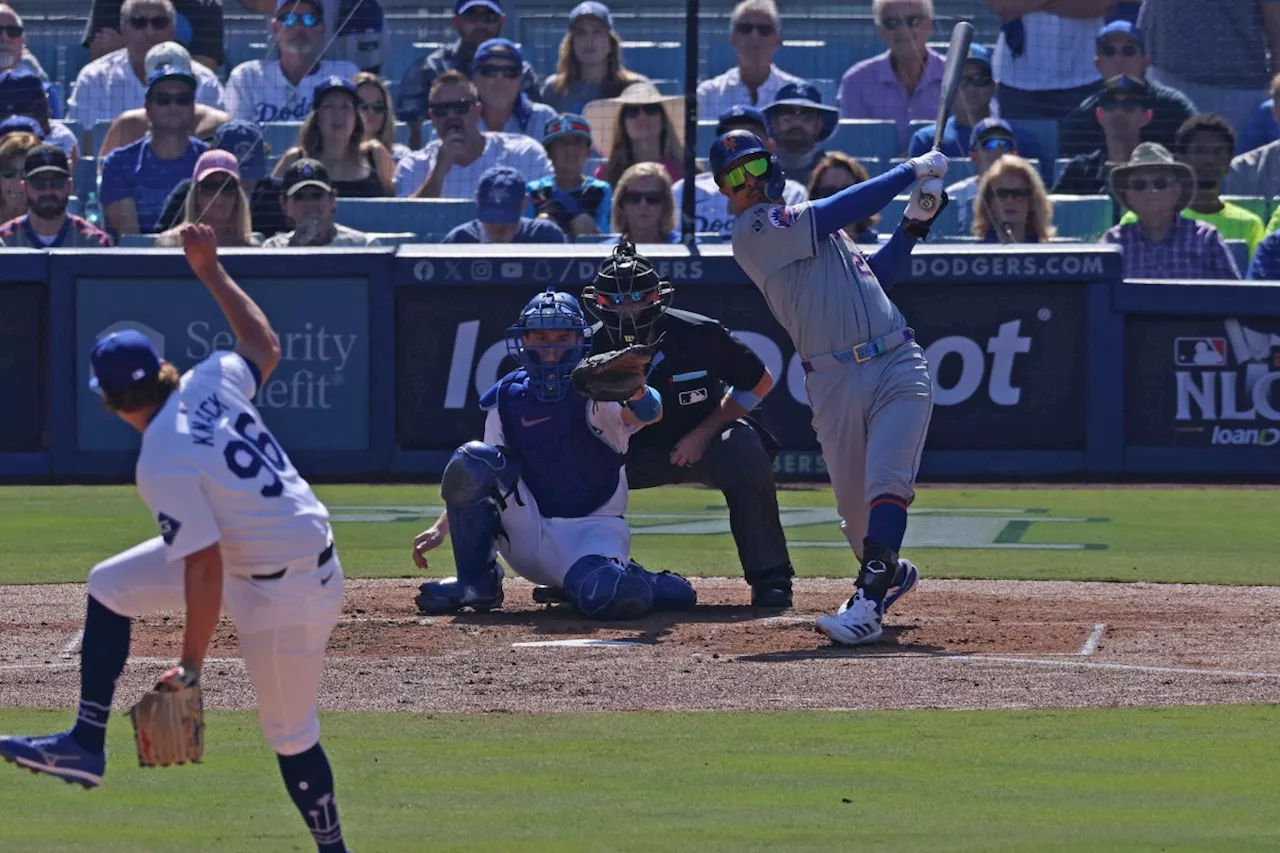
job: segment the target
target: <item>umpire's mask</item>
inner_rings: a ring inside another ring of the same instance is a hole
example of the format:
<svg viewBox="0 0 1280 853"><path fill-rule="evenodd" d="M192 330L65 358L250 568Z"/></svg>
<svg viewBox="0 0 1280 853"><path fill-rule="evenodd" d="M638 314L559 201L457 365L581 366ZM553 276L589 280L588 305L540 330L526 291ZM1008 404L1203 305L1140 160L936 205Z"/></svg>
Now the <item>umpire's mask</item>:
<svg viewBox="0 0 1280 853"><path fill-rule="evenodd" d="M600 322L615 347L653 343L654 325L671 303L674 295L674 289L669 282L661 279L650 261L637 253L633 243L622 239L609 258L602 263L592 284L582 291L582 305L591 317Z"/></svg>

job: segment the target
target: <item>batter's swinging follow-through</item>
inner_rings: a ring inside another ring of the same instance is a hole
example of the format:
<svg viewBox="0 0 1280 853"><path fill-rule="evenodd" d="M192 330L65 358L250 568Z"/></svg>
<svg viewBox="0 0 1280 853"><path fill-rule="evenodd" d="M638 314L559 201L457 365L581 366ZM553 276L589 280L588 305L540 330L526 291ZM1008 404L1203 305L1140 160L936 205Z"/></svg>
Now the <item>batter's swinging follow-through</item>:
<svg viewBox="0 0 1280 853"><path fill-rule="evenodd" d="M822 200L793 205L780 204L783 178L777 159L755 134L737 129L719 137L710 150L711 171L737 217L731 229L735 259L762 292L774 316L788 332L802 360L814 426L830 476L844 532L860 564L854 593L834 615L818 618L817 628L835 642L850 645L870 643L881 637L884 611L916 584L919 570L899 556L932 407L932 381L924 355L905 319L887 295L897 275L906 267L913 245L926 237L933 221L948 203L941 179L947 172L947 158L936 149ZM842 231L844 226L873 215L915 182L903 220L885 245L867 258Z"/></svg>

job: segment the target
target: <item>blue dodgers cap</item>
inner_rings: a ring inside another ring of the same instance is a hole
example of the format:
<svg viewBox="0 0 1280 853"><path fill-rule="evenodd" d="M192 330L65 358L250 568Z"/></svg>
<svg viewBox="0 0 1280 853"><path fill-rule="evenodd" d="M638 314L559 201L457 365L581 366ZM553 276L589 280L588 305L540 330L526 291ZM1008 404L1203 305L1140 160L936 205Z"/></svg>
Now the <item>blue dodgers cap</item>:
<svg viewBox="0 0 1280 853"><path fill-rule="evenodd" d="M213 138L213 147L233 154L238 161L242 180L262 180L266 175L266 154L263 136L257 125L243 120L235 119L222 124L215 132Z"/></svg>
<svg viewBox="0 0 1280 853"><path fill-rule="evenodd" d="M976 149L980 143L986 139L997 137L1006 138L1013 141L1016 147L1016 142L1012 126L1001 118L989 117L978 122L971 130L970 149Z"/></svg>
<svg viewBox="0 0 1280 853"><path fill-rule="evenodd" d="M197 86L197 80L192 72L177 65L165 63L157 66L149 75L147 79L147 93L156 85L167 80L175 80L185 83L194 91Z"/></svg>
<svg viewBox="0 0 1280 853"><path fill-rule="evenodd" d="M613 28L610 10L605 4L596 0L585 0L573 8L569 16L570 26L580 18L586 16L590 16L598 18L605 23L608 28Z"/></svg>
<svg viewBox="0 0 1280 853"><path fill-rule="evenodd" d="M769 123L763 111L755 106L740 104L726 109L719 115L716 130L717 137L723 135L729 131L744 124L750 124L763 128L766 138L769 133Z"/></svg>
<svg viewBox="0 0 1280 853"><path fill-rule="evenodd" d="M1118 34L1126 36L1136 42L1140 50L1145 54L1145 41L1142 33L1135 24L1126 20L1116 20L1103 26L1098 32L1094 42L1101 43L1107 36Z"/></svg>
<svg viewBox="0 0 1280 853"><path fill-rule="evenodd" d="M972 44L966 56L966 62L976 62L985 66L990 72L993 67L993 58L992 51L989 47L978 44Z"/></svg>
<svg viewBox="0 0 1280 853"><path fill-rule="evenodd" d="M43 140L44 136L43 128L37 120L29 116L23 115L11 115L0 122L0 137L16 132L30 133Z"/></svg>
<svg viewBox="0 0 1280 853"><path fill-rule="evenodd" d="M357 88L353 82L338 75L331 75L314 88L312 98L312 112L316 109L323 96L334 91L341 91L349 95L353 101L358 102Z"/></svg>
<svg viewBox="0 0 1280 853"><path fill-rule="evenodd" d="M24 68L19 68L0 74L0 114L8 115L17 114L31 114L45 99L45 91L41 79Z"/></svg>
<svg viewBox="0 0 1280 853"><path fill-rule="evenodd" d="M488 60L504 60L512 62L518 67L522 67L523 61L519 48L511 40L504 38L494 38L481 43L477 48L472 61L472 69L476 68L481 63Z"/></svg>
<svg viewBox="0 0 1280 853"><path fill-rule="evenodd" d="M132 328L106 335L95 344L90 356L92 372L89 388L107 394L119 394L141 382L158 376L161 366L160 356L148 337Z"/></svg>
<svg viewBox="0 0 1280 853"><path fill-rule="evenodd" d="M511 224L519 221L525 205L526 181L519 171L506 165L489 168L481 177L476 192L478 219L482 222Z"/></svg>

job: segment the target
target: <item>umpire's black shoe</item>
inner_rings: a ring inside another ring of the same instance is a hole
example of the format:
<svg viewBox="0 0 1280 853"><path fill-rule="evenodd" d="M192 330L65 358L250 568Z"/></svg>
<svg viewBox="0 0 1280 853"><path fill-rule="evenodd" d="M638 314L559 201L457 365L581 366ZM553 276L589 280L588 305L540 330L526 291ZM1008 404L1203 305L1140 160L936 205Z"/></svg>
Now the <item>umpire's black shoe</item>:
<svg viewBox="0 0 1280 853"><path fill-rule="evenodd" d="M792 584L789 578L767 580L752 585L752 606L757 608L776 609L783 609L792 607Z"/></svg>

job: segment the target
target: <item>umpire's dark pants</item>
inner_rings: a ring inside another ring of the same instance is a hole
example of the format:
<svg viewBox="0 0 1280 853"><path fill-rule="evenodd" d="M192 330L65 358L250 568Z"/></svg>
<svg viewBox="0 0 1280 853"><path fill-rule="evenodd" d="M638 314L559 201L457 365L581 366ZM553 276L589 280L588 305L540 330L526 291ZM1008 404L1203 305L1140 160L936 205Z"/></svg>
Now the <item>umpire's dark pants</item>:
<svg viewBox="0 0 1280 853"><path fill-rule="evenodd" d="M730 424L712 439L705 454L695 465L688 467L673 465L670 461L671 447L631 446L625 459L629 488L638 489L689 482L698 482L721 489L729 509L730 525L747 582L753 583L779 573L791 576L792 572L779 512L770 454L756 429L743 419Z"/></svg>

